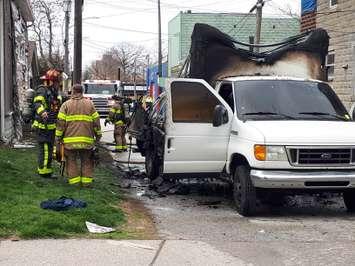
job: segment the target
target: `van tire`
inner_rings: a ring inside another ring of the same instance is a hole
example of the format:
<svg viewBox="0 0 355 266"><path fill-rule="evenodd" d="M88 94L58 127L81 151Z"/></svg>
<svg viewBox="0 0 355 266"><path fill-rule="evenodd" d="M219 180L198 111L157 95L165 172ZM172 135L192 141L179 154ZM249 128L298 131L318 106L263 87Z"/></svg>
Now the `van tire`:
<svg viewBox="0 0 355 266"><path fill-rule="evenodd" d="M355 212L355 190L348 190L343 192L343 199L348 212Z"/></svg>
<svg viewBox="0 0 355 266"><path fill-rule="evenodd" d="M153 180L159 176L161 167L159 158L157 157L155 152L153 151L155 150L148 149L150 150L146 150L145 159L145 165L146 173L147 177L151 180Z"/></svg>
<svg viewBox="0 0 355 266"><path fill-rule="evenodd" d="M252 183L250 176L250 167L247 165L238 165L235 169L233 176L233 196L236 208L239 214L246 216L253 216L256 211L256 192L255 188Z"/></svg>

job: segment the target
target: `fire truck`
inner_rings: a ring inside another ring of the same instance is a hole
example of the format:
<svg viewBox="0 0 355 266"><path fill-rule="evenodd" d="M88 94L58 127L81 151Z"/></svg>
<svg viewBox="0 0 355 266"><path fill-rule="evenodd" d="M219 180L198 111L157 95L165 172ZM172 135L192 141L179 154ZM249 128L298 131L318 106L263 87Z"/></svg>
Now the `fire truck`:
<svg viewBox="0 0 355 266"><path fill-rule="evenodd" d="M102 118L108 115L109 109L114 103L114 100L112 100L112 96L118 94L121 84L120 80L87 80L83 82L84 90L84 97L92 100L94 104L96 109Z"/></svg>

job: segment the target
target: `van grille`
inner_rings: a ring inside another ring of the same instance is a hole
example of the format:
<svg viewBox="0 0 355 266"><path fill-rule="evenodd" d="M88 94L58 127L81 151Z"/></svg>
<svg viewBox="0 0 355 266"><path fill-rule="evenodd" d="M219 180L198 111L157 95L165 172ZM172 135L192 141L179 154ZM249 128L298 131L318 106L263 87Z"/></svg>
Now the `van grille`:
<svg viewBox="0 0 355 266"><path fill-rule="evenodd" d="M290 158L292 164L297 165L315 165L319 166L334 165L348 165L353 163L353 159L354 150L349 148L289 148L288 150Z"/></svg>

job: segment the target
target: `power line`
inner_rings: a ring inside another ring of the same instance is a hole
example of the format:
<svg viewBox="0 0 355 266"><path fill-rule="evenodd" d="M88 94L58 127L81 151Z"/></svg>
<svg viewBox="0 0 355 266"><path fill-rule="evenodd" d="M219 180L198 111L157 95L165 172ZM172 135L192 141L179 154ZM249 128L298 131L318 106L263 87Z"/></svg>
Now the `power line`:
<svg viewBox="0 0 355 266"><path fill-rule="evenodd" d="M153 32L137 30L130 29L117 27L114 27L106 25L97 24L86 22L82 22L85 24L90 25L96 27L108 29L112 30L121 31L132 32L137 33L148 34L152 34L156 35L158 34L157 32ZM166 35L170 35L168 34L166 34L162 33L162 34Z"/></svg>

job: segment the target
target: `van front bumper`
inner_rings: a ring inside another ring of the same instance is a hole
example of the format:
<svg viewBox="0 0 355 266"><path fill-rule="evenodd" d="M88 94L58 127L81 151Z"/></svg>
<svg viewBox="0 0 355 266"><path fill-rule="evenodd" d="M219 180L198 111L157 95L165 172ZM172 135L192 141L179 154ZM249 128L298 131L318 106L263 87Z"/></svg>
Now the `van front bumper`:
<svg viewBox="0 0 355 266"><path fill-rule="evenodd" d="M330 170L326 171L298 171L276 170L258 170L252 169L250 174L253 185L258 188L273 188L296 189L325 189L348 188L355 188L355 170L351 171Z"/></svg>

